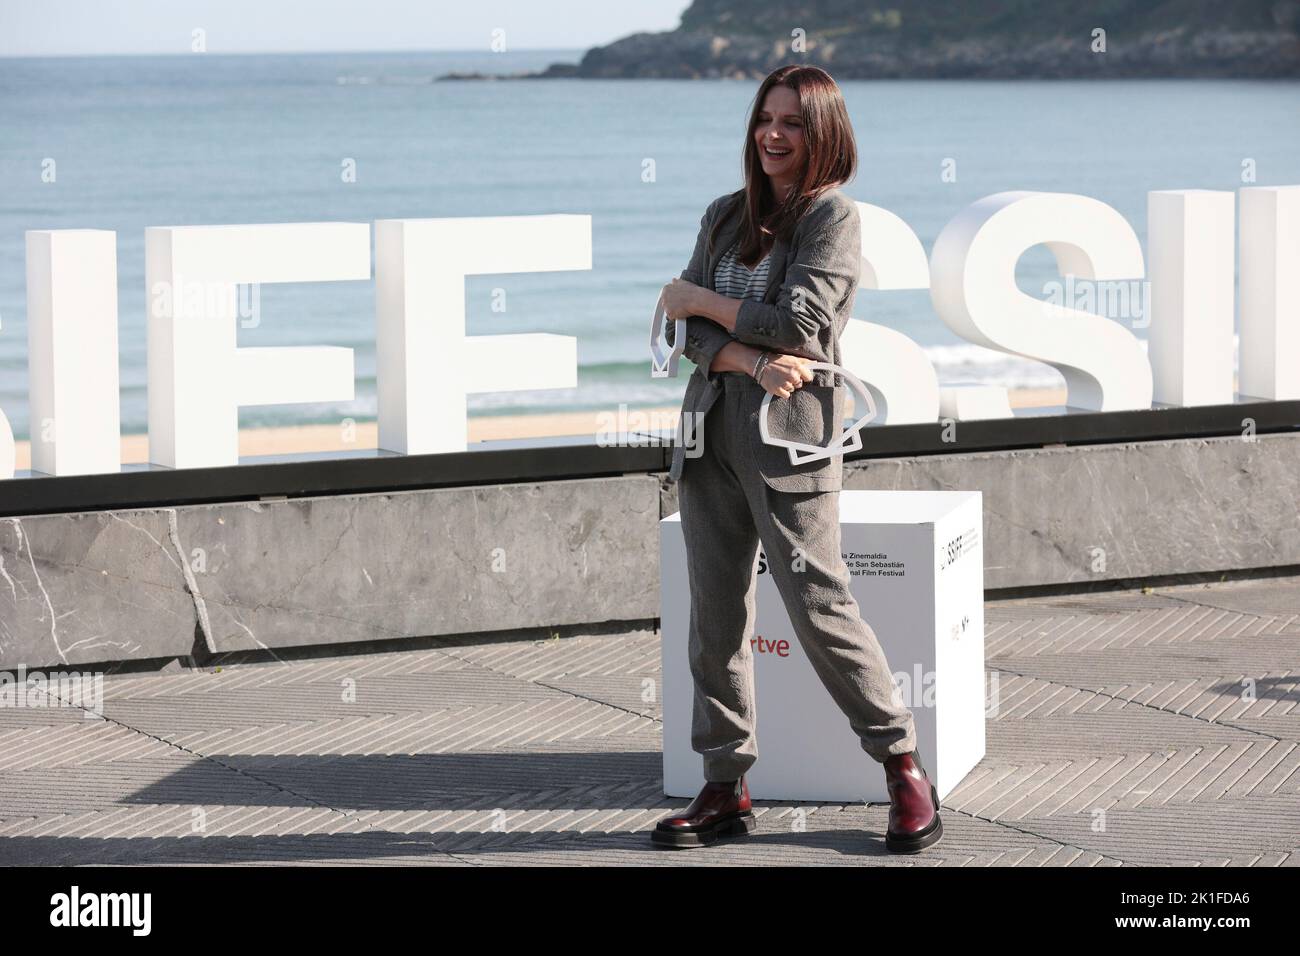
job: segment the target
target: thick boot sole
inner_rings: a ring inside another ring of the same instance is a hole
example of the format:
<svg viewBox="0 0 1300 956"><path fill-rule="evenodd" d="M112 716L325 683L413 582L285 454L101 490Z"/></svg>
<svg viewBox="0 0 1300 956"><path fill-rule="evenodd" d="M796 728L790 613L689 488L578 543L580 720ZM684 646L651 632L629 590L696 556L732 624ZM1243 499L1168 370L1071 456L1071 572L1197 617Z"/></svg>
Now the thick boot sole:
<svg viewBox="0 0 1300 956"><path fill-rule="evenodd" d="M931 825L923 830L916 833L903 836L897 836L887 833L885 842L888 850L897 853L916 853L938 842L942 836L943 830L939 812L940 806L935 786L931 784L931 791L936 815Z"/></svg>
<svg viewBox="0 0 1300 956"><path fill-rule="evenodd" d="M756 821L751 810L741 815L720 821L710 828L692 831L687 831L668 829L656 829L651 832L651 840L655 845L677 849L708 846L723 838L742 836L746 836L756 828Z"/></svg>

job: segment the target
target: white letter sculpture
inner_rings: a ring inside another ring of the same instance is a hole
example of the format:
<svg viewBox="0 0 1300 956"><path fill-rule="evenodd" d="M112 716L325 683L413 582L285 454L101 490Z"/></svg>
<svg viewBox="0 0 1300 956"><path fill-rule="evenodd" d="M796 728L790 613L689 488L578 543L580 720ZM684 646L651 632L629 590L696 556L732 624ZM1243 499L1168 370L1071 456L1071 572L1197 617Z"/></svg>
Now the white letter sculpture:
<svg viewBox="0 0 1300 956"><path fill-rule="evenodd" d="M30 230L26 234L29 395L29 427L32 471L55 476L121 472L116 233L108 230L70 229L66 230Z"/></svg>
<svg viewBox="0 0 1300 956"><path fill-rule="evenodd" d="M1234 253L1234 196L1233 192L1193 189L1148 191L1148 261L1150 286L1148 356L1152 370L1155 402L1181 406L1231 404L1233 399Z"/></svg>
<svg viewBox="0 0 1300 956"><path fill-rule="evenodd" d="M591 269L591 216L559 214L529 216L377 220L376 225L376 262L377 368L379 448L406 454L431 454L466 450L466 393L576 387L576 337L542 333L467 337L464 280L470 275Z"/></svg>
<svg viewBox="0 0 1300 956"><path fill-rule="evenodd" d="M1268 400L1294 400L1300 398L1300 291L1295 280L1300 267L1300 185L1269 187L1249 187L1240 189L1241 218L1240 307L1240 362L1238 391L1243 395Z"/></svg>
<svg viewBox="0 0 1300 956"><path fill-rule="evenodd" d="M1067 406L1097 411L1150 409L1153 391L1151 367L1137 337L1113 320L1036 299L1018 290L1014 267L1025 250L1042 242L1051 250L1062 273L1100 280L1143 277L1143 252L1131 227L1115 209L1097 200L1075 194L1013 191L986 196L958 214L939 234L931 254L931 297L939 317L962 338L996 350L1042 361L1060 370L1067 383Z"/></svg>
<svg viewBox="0 0 1300 956"><path fill-rule="evenodd" d="M14 479L16 466L16 447L12 427L2 409L0 409L0 480Z"/></svg>
<svg viewBox="0 0 1300 956"><path fill-rule="evenodd" d="M940 407L940 389L935 369L921 346L896 329L859 319L849 319L840 335L840 355L842 364L858 373L877 404L882 425L935 422ZM861 230L861 273L858 288L880 291L929 288L929 266L923 246L911 227L895 214L878 206L858 201Z"/></svg>
<svg viewBox="0 0 1300 956"><path fill-rule="evenodd" d="M147 228L145 233L148 316L148 406L150 462L176 468L238 465L238 407L248 405L349 401L354 397L353 351L342 347L237 348L237 284L350 280L370 278L369 227L363 223L332 222Z"/></svg>

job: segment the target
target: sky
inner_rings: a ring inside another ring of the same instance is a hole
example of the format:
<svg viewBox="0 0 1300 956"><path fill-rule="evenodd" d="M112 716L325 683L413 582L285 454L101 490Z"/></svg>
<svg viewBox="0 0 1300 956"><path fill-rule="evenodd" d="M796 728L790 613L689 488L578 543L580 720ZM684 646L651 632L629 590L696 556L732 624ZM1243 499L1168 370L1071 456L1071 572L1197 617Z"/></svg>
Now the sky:
<svg viewBox="0 0 1300 956"><path fill-rule="evenodd" d="M690 0L0 0L0 56L114 55L188 53L194 29L203 29L209 53L488 49L495 29L502 28L509 49L582 49L612 41L633 32L672 30Z"/></svg>

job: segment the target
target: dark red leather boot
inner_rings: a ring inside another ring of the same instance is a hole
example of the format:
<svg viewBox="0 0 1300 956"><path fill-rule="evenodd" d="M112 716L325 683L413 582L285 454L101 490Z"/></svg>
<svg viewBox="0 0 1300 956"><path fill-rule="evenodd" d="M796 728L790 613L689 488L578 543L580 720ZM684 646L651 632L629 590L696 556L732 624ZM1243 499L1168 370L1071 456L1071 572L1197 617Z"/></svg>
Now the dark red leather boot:
<svg viewBox="0 0 1300 956"><path fill-rule="evenodd" d="M909 853L916 852L937 842L942 837L942 826L938 811L940 806L936 789L924 770L917 751L891 756L884 762L884 766L891 803L886 841L887 848L893 852Z"/></svg>
<svg viewBox="0 0 1300 956"><path fill-rule="evenodd" d="M708 782L685 810L661 820L651 834L652 841L659 845L676 848L697 847L711 844L721 837L746 835L756 827L746 782L743 776L735 782Z"/></svg>

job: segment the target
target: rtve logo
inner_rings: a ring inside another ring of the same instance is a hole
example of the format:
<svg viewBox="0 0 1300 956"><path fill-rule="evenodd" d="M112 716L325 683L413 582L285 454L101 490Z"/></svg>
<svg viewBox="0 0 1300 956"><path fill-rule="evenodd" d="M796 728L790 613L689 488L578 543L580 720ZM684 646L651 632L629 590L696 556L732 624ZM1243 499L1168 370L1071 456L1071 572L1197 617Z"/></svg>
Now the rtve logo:
<svg viewBox="0 0 1300 956"><path fill-rule="evenodd" d="M788 639L767 640L760 635L756 635L750 641L751 648L758 654L773 654L780 657L789 657L790 645Z"/></svg>
<svg viewBox="0 0 1300 956"><path fill-rule="evenodd" d="M790 645L787 639L768 640L757 634L750 640L751 649L757 654L772 654L779 657L785 658L789 657ZM768 566L765 553L760 546L757 561L757 574L768 573Z"/></svg>

